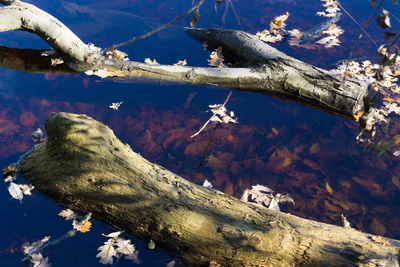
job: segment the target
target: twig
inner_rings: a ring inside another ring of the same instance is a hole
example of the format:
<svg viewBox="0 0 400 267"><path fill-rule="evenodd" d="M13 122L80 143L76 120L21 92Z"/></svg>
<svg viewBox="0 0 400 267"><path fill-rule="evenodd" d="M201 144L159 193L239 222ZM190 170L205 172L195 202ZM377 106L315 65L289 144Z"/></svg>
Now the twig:
<svg viewBox="0 0 400 267"><path fill-rule="evenodd" d="M343 11L344 13L345 11L345 14L349 16L353 21L361 30L371 41L372 42L377 46L377 43L372 38L361 26L347 10L341 5L339 1L337 1L338 5Z"/></svg>
<svg viewBox="0 0 400 267"><path fill-rule="evenodd" d="M192 135L191 138L195 137L196 136L202 132L205 128L212 120L216 115L214 113L207 122L206 120L206 122L199 130L199 131ZM232 92L231 90L227 97L224 103L223 103L221 107L224 107L228 101L232 93Z"/></svg>
<svg viewBox="0 0 400 267"><path fill-rule="evenodd" d="M381 0L379 4L371 15L368 19L364 26L362 31L360 32L359 36L356 41L352 48L347 61L342 83L341 86L345 86L344 85L346 81L346 75L349 65L349 63L352 58L354 52L358 49L359 43L363 35L363 34L369 25L372 19L376 14L377 12L381 7L384 1L385 0Z"/></svg>
<svg viewBox="0 0 400 267"><path fill-rule="evenodd" d="M217 123L214 128L211 136L207 145L207 146L204 151L200 162L197 169L196 170L193 176L193 179L194 181L197 176L201 167L202 167L204 161L208 151L211 143L215 134L217 127L222 123Z"/></svg>
<svg viewBox="0 0 400 267"><path fill-rule="evenodd" d="M114 45L112 47L104 49L102 53L108 52L106 51L111 51L119 47L127 45L138 40L146 38L170 26L183 17L192 12L203 4L205 0L200 0L199 2L190 9L175 18L169 22L145 34L137 37L135 37L130 40Z"/></svg>

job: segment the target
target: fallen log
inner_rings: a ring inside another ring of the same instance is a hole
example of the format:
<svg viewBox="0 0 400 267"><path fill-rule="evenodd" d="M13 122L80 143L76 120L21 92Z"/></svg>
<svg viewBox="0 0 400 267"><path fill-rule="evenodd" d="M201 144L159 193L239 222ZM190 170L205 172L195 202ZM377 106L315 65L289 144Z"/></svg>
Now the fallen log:
<svg viewBox="0 0 400 267"><path fill-rule="evenodd" d="M205 84L220 87L245 91L258 92L282 99L289 100L354 120L353 115L362 110L364 105L363 101L368 92L366 83L361 81L349 79L343 83L341 78L332 76L326 71L288 56L258 39L253 35L240 31L216 29L207 30L195 29L186 29L190 34L215 46L222 46L223 50L239 57L246 68L215 68L163 65L153 65L130 61L123 61L103 55L101 49L85 44L67 27L51 15L30 4L17 0L0 0L5 6L0 8L0 31L20 30L27 31L37 34L45 41L49 43L69 67L78 72L97 75L103 78L110 77L117 77L121 79L129 77L139 77L193 84ZM24 70L43 71L43 67L37 68L33 66ZM9 61L3 60L3 66L10 67ZM54 71L51 65L48 71ZM14 68L21 69L21 65Z"/></svg>
<svg viewBox="0 0 400 267"><path fill-rule="evenodd" d="M63 206L85 213L92 212L95 218L125 230L143 240L151 239L172 255L181 259L183 263L192 266L207 266L212 259L225 266L399 266L400 241L378 237L349 228L335 226L304 219L288 214L272 210L236 199L221 192L194 184L156 164L148 161L135 152L127 145L118 140L111 129L99 122L85 115L58 113L50 116L46 123L47 140L34 148L21 159L18 165L19 171L28 182L33 184L38 191L49 196Z"/></svg>

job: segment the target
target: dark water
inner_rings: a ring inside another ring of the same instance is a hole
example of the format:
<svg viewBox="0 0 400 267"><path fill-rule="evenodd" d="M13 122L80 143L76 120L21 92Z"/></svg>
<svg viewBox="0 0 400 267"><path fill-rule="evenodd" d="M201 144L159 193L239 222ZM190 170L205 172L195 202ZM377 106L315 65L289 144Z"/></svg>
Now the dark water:
<svg viewBox="0 0 400 267"><path fill-rule="evenodd" d="M121 140L129 143L136 152L199 184L208 179L217 189L238 197L251 185L260 184L270 187L277 191L290 193L296 201L295 206L282 206L282 210L307 218L340 225L340 214L345 214L353 227L363 231L400 239L399 194L400 179L398 161L388 153L380 157L373 153L364 153L362 147L355 144L357 123L315 110L252 93L234 92L227 106L239 116L239 124L220 127L217 131L205 162L196 179L192 179L211 134L211 128L192 140L189 136L198 130L210 115L205 112L209 104L222 103L229 91L205 86L189 86L155 82L122 83L83 75L30 74L1 68L0 75L0 157L2 167L17 161L22 154L32 146L30 135L37 127L43 127L46 118L52 112L63 111L87 114L110 126ZM166 1L137 0L95 1L40 1L34 3L59 18L84 40L105 47L148 31L171 19L191 6L191 1L176 0ZM31 242L49 235L55 239L70 230L71 224L56 215L62 209L51 200L35 192L20 203L9 196L6 186L2 186L0 197L0 207L2 214L0 229L0 265L5 266L19 266L22 258L21 245L27 241ZM214 1L205 1L198 27L219 27L239 29L254 33L267 27L272 18L287 11L291 14L286 27L306 30L323 20L314 13L323 10L320 1L265 0L239 1L232 0L240 21L239 25L230 5L223 23L224 3L214 12ZM142 61L148 57L164 64L170 64L186 58L189 65L206 66L209 52L202 50L201 44L187 36L181 29L191 21L189 16L167 30L121 49L129 54L131 60ZM106 239L100 235L112 229L95 220L91 231L62 242L45 252L53 266L100 266L96 257L97 249ZM347 16L343 16L339 23L346 32L340 39L343 43L339 48L308 50L282 45L281 50L297 58L321 67L331 67L336 62L347 58L359 30ZM0 33L0 46L43 49L49 46L37 37L24 32ZM162 251L147 251L143 242L132 238L140 252L139 256L144 266L162 266L169 257ZM343 5L359 22L366 20L372 12L368 7L368 1L343 1ZM354 58L376 60L376 47L364 37ZM373 22L369 30L370 35L380 44L383 33ZM400 123L394 118L390 130L392 135L399 133ZM119 111L108 109L110 103L124 101ZM117 266L127 266L133 263L121 259ZM395 13L399 11L388 2L386 8ZM398 29L400 24L392 19L393 28ZM328 182L332 192L325 189Z"/></svg>

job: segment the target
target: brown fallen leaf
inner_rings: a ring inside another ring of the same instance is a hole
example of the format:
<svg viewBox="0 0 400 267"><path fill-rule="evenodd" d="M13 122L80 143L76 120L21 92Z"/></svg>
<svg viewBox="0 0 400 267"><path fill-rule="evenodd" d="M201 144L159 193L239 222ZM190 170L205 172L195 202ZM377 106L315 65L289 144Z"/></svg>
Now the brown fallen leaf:
<svg viewBox="0 0 400 267"><path fill-rule="evenodd" d="M328 182L327 181L325 187L328 193L332 195L334 195L333 191Z"/></svg>
<svg viewBox="0 0 400 267"><path fill-rule="evenodd" d="M376 242L383 245L390 245L390 243L381 236L372 236L371 239Z"/></svg>

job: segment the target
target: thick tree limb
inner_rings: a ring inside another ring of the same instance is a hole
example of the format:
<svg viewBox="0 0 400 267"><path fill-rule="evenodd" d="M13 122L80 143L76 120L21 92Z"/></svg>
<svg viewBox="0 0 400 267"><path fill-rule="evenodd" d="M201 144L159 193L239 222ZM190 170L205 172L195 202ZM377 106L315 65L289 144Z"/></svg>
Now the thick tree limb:
<svg viewBox="0 0 400 267"><path fill-rule="evenodd" d="M374 240L375 236L351 229L315 222L241 201L218 191L193 184L160 166L150 162L133 152L129 146L120 142L108 127L87 116L63 113L51 115L46 124L48 139L24 156L19 163L19 169L24 178L39 191L53 198L62 205L84 213L92 212L96 218L126 230L144 240L153 239L157 244L189 265L198 266L206 265L212 259L225 266L399 266L400 241L383 238L380 242ZM275 220L277 225L271 224Z"/></svg>
<svg viewBox="0 0 400 267"><path fill-rule="evenodd" d="M0 31L15 30L23 30L32 32L37 34L52 46L75 71L82 72L93 70L95 74L105 77L115 76L124 77L141 77L194 84L208 84L226 88L258 92L294 101L309 106L350 118L363 108L363 99L367 93L367 85L360 81L353 80L347 81L343 87L339 79L330 75L325 71L290 57L258 40L252 35L239 31L217 30L188 30L191 34L216 46L223 46L224 50L239 57L249 67L245 68L227 68L221 69L163 65L151 65L135 62L125 62L107 59L84 43L64 25L52 16L32 5L17 1L0 1L1 3L9 5L0 9Z"/></svg>

